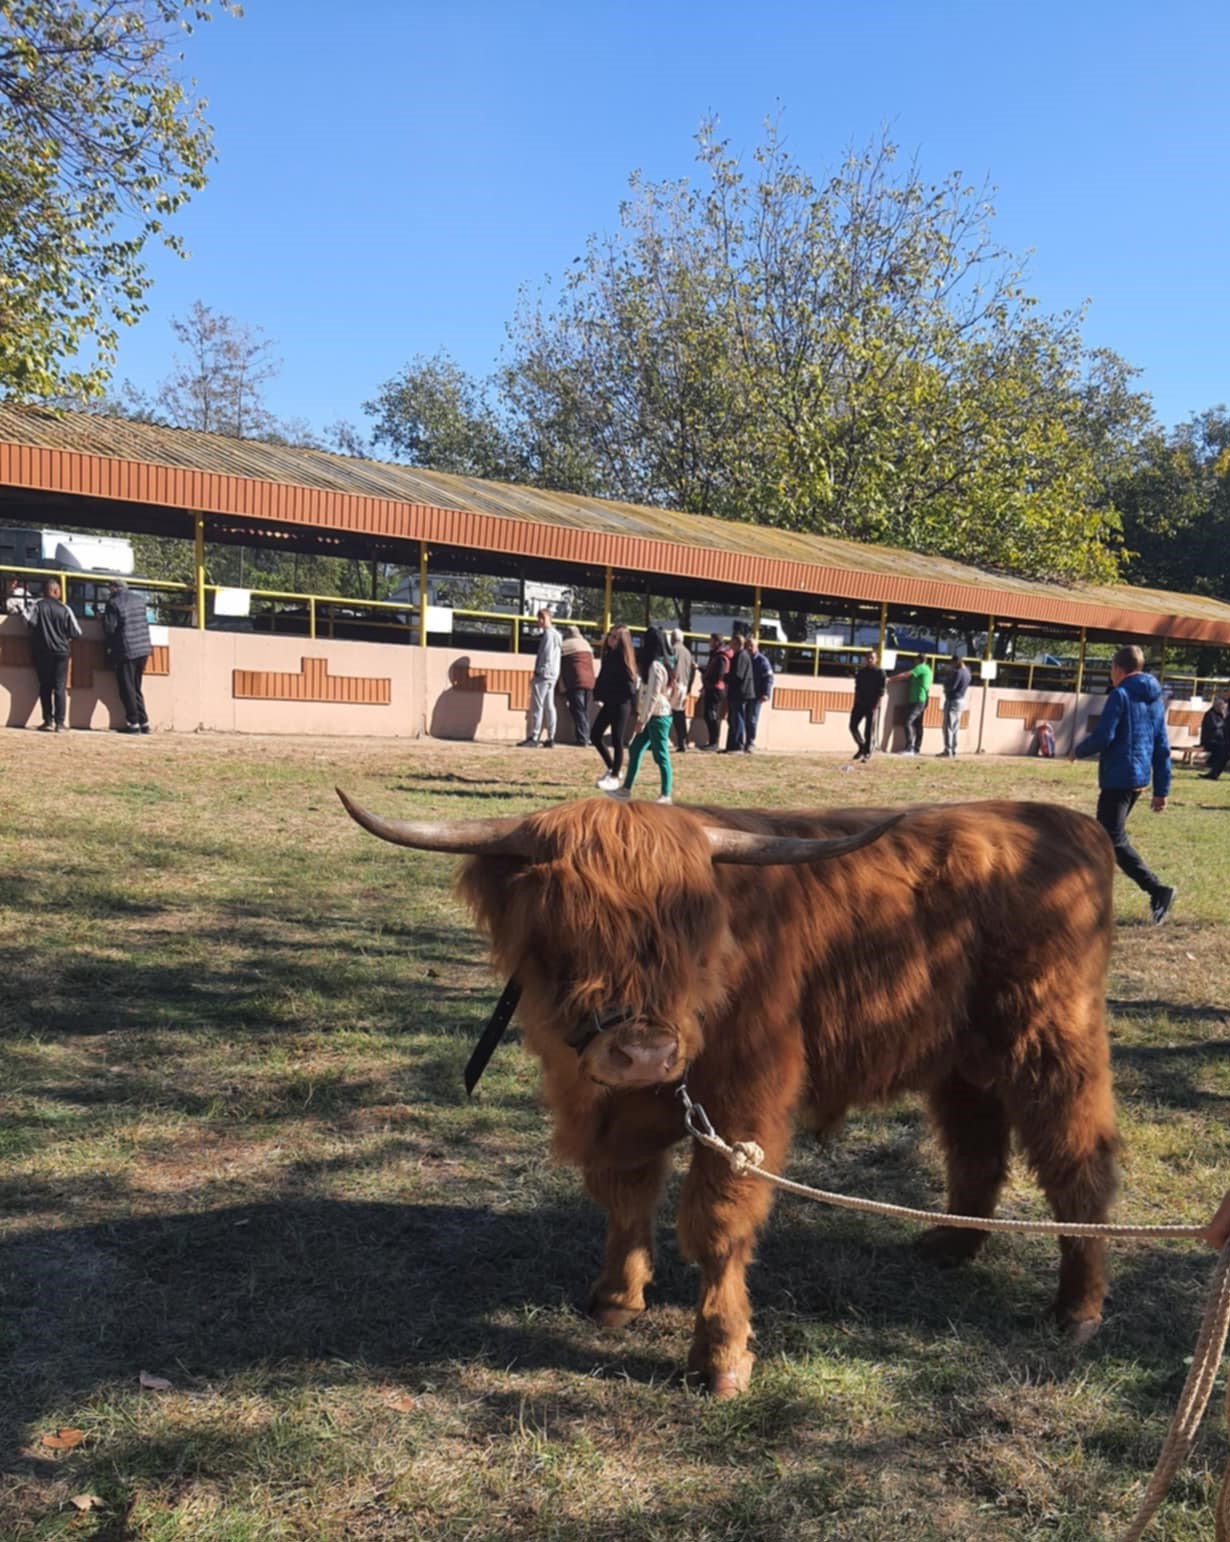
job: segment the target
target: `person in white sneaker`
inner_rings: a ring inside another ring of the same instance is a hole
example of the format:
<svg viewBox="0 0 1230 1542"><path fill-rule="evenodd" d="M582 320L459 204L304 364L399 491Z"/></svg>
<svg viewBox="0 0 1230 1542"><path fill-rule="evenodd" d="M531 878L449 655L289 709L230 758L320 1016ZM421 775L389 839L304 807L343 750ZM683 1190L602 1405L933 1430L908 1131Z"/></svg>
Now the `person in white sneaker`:
<svg viewBox="0 0 1230 1542"><path fill-rule="evenodd" d="M626 625L616 624L610 628L602 648L599 672L593 695L600 704L600 709L591 727L591 744L599 753L606 769L595 785L605 793L619 789L627 731L640 682L630 633ZM607 748L605 736L609 729L611 737L611 749Z"/></svg>
<svg viewBox="0 0 1230 1542"><path fill-rule="evenodd" d="M645 678L637 699L636 731L630 747L627 770L623 787L609 791L609 795L623 801L630 799L645 750L650 749L660 774L660 803L671 803L672 773L670 753L670 734L673 712L670 696L671 683L675 673L677 660L669 651L660 628L652 627L646 632L641 651L641 663Z"/></svg>

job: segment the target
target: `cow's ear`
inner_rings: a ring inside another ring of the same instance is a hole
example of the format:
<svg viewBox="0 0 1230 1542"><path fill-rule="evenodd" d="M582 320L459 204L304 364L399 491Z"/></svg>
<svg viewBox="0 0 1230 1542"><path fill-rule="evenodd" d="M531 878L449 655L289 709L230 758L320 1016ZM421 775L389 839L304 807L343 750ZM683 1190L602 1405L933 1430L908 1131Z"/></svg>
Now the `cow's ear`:
<svg viewBox="0 0 1230 1542"><path fill-rule="evenodd" d="M456 821L411 821L389 820L373 814L356 803L338 787L338 796L353 819L371 833L387 841L408 847L466 855L495 855L519 857L532 861L536 853L536 842L520 817Z"/></svg>
<svg viewBox="0 0 1230 1542"><path fill-rule="evenodd" d="M827 838L810 838L771 835L706 825L713 862L761 866L805 864L847 855L876 841L906 817L909 811L904 810L863 830L847 836Z"/></svg>

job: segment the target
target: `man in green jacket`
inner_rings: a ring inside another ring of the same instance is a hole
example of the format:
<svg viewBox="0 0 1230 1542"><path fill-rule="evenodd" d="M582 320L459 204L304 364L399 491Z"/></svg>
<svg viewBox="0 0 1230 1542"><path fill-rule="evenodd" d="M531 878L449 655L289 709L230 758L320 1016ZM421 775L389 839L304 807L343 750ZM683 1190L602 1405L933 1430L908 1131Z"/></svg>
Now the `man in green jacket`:
<svg viewBox="0 0 1230 1542"><path fill-rule="evenodd" d="M912 669L904 670L889 677L889 684L903 680L909 681L907 690L906 745L898 754L912 756L920 754L923 737L923 720L933 680L933 669L923 657Z"/></svg>

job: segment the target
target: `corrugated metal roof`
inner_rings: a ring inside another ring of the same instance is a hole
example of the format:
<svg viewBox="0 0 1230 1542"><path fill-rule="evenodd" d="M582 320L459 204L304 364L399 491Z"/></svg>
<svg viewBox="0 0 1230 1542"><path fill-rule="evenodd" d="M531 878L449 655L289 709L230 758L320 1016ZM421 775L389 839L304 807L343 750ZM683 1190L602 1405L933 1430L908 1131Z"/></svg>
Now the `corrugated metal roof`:
<svg viewBox="0 0 1230 1542"><path fill-rule="evenodd" d="M105 498L459 546L806 593L1025 619L1059 625L1189 637L1230 644L1230 606L1214 599L1121 586L1062 586L991 574L948 559L803 533L452 475L399 465L96 416L0 404L0 483Z"/></svg>

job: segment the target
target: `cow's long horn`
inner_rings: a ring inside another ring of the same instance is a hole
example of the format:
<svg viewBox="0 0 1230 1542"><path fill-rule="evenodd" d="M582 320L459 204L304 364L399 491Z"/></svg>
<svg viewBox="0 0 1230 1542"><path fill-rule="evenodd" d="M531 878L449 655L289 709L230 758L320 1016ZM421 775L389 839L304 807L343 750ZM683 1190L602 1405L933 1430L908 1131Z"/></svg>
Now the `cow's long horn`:
<svg viewBox="0 0 1230 1542"><path fill-rule="evenodd" d="M389 842L415 848L460 854L513 856L529 859L534 856L534 843L520 816L460 821L407 821L386 819L371 813L356 803L342 789L336 788L339 798L352 818L371 833Z"/></svg>
<svg viewBox="0 0 1230 1542"><path fill-rule="evenodd" d="M763 866L804 864L847 855L877 840L906 816L905 810L859 832L841 837L813 838L770 835L706 825L713 862Z"/></svg>

